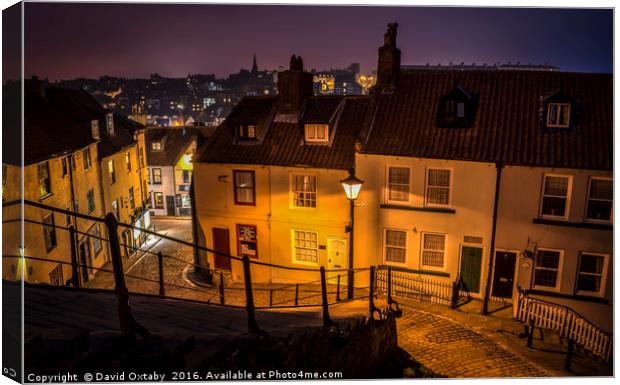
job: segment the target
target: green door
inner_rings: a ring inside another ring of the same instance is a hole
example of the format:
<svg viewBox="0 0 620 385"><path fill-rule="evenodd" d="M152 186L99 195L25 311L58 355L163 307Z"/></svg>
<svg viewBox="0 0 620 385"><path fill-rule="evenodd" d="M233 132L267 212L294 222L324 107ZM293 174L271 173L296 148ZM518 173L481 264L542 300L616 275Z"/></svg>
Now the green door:
<svg viewBox="0 0 620 385"><path fill-rule="evenodd" d="M482 257L482 247L462 246L461 271L461 275L464 286L469 291L473 293L479 293L480 289L480 280Z"/></svg>

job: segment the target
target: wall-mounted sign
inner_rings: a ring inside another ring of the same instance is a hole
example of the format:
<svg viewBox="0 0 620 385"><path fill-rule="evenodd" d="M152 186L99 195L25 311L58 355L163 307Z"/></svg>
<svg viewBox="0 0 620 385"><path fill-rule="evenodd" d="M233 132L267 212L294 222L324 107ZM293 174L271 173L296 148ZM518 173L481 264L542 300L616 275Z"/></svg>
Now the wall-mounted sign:
<svg viewBox="0 0 620 385"><path fill-rule="evenodd" d="M246 256L253 258L258 258L257 239L257 228L255 225L237 224L238 254L240 256Z"/></svg>

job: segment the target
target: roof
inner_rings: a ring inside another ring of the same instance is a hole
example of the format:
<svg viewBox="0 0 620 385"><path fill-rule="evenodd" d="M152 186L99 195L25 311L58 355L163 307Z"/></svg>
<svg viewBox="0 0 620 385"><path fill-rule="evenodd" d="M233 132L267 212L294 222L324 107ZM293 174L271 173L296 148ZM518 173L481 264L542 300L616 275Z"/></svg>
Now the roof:
<svg viewBox="0 0 620 385"><path fill-rule="evenodd" d="M300 119L270 114L276 109L277 97L261 97L245 98L226 121L222 124L207 143L201 147L196 157L198 162L215 163L250 164L275 165L337 169L348 169L354 166L355 156L355 144L360 128L363 124L370 98L364 96L344 97L346 96L331 97L316 96L308 99L300 114L302 121L309 120L327 123L334 116L331 127L335 128L335 133L330 145L304 145L302 125L295 121ZM258 121L271 115L271 120L265 122L267 130L263 139L256 143L237 143L232 127L237 120L237 113L243 114L245 119ZM306 107L307 114L303 115Z"/></svg>
<svg viewBox="0 0 620 385"><path fill-rule="evenodd" d="M540 71L478 70L474 71L422 70L402 69L398 85L393 93L382 93L377 95L374 117L364 136L363 153L504 163L519 165L611 170L613 166L613 78L611 74L595 74ZM443 128L436 125L437 110L440 98L454 90L457 85L477 96L477 108L474 122L471 128ZM540 117L543 98L559 90L578 101L579 112L576 130L552 131L541 128Z"/></svg>
<svg viewBox="0 0 620 385"><path fill-rule="evenodd" d="M188 127L184 128L155 128L149 127L146 131L145 139L147 151L147 157L149 166L172 166L176 164L183 153L193 140L199 140L199 136L205 134L198 128L192 128ZM159 142L163 142L163 151L152 151L151 142Z"/></svg>

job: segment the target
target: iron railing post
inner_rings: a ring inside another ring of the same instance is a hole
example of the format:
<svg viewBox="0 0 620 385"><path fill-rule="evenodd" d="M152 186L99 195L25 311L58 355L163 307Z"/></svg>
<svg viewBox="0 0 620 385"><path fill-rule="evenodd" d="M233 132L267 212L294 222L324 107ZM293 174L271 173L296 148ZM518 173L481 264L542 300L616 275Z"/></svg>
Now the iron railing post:
<svg viewBox="0 0 620 385"><path fill-rule="evenodd" d="M224 276L223 272L220 271L219 273L220 281L219 290L220 304L225 304L224 289Z"/></svg>
<svg viewBox="0 0 620 385"><path fill-rule="evenodd" d="M69 230L71 250L72 279L71 277L72 286L76 288L80 288L81 286L79 272L78 262L77 243L77 238L76 231L73 225L69 225Z"/></svg>
<svg viewBox="0 0 620 385"><path fill-rule="evenodd" d="M376 308L374 303L375 287L376 267L374 266L370 266L369 295L369 318L372 319L374 318L374 312L378 313L379 317L380 319L381 317L381 312Z"/></svg>
<svg viewBox="0 0 620 385"><path fill-rule="evenodd" d="M295 290L295 306L299 305L298 304L299 290L299 283L296 283Z"/></svg>
<svg viewBox="0 0 620 385"><path fill-rule="evenodd" d="M320 268L321 286L322 301L323 317L324 326L327 327L332 326L333 322L330 317L329 312L329 307L328 303L327 290L325 274L325 269L322 265Z"/></svg>
<svg viewBox="0 0 620 385"><path fill-rule="evenodd" d="M133 316L129 302L129 297L128 290L126 286L120 249L120 244L118 236L118 222L113 213L108 213L105 218L105 222L107 229L110 246L111 255L115 284L115 290L118 301L118 308L120 328L123 335L134 336L137 332L144 337L142 338L149 339L149 334L142 326L138 325Z"/></svg>
<svg viewBox="0 0 620 385"><path fill-rule="evenodd" d="M253 294L251 278L250 261L248 256L244 255L242 259L243 265L245 285L246 299L246 308L248 320L248 329L250 333L255 334L263 334L263 333L258 326L255 316L255 308L253 298Z"/></svg>
<svg viewBox="0 0 620 385"><path fill-rule="evenodd" d="M459 294L458 285L458 281L459 277L457 277L457 281L454 281L452 284L451 303L451 308L454 309L456 308L458 304Z"/></svg>
<svg viewBox="0 0 620 385"><path fill-rule="evenodd" d="M158 259L158 263L159 279L159 293L160 297L165 295L164 276L163 259L163 254L159 251L157 255Z"/></svg>
<svg viewBox="0 0 620 385"><path fill-rule="evenodd" d="M337 288L336 297L336 301L341 301L340 294L340 289L341 277L339 273L337 276Z"/></svg>

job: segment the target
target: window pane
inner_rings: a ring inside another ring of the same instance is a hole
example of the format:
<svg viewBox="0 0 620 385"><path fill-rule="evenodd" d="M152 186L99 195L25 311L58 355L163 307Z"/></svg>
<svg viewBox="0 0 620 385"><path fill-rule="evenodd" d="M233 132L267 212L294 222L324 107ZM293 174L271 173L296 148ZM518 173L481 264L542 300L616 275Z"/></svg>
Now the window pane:
<svg viewBox="0 0 620 385"><path fill-rule="evenodd" d="M395 167L389 167L389 178L388 182L389 194L389 200L398 201L408 201L409 189L409 168Z"/></svg>
<svg viewBox="0 0 620 385"><path fill-rule="evenodd" d="M581 256L580 269L579 267L580 273L585 273L602 274L603 271L604 257L600 256L590 255L586 254L582 254Z"/></svg>
<svg viewBox="0 0 620 385"><path fill-rule="evenodd" d="M589 219L609 221L611 218L612 206L612 202L608 201L590 200L588 203L587 218Z"/></svg>
<svg viewBox="0 0 620 385"><path fill-rule="evenodd" d="M579 274L577 288L578 292L579 291L600 292L601 278L600 276L585 274Z"/></svg>
<svg viewBox="0 0 620 385"><path fill-rule="evenodd" d="M611 180L596 179L592 179L590 185L590 198L592 199L613 200L613 184Z"/></svg>
<svg viewBox="0 0 620 385"><path fill-rule="evenodd" d="M423 243L422 264L428 266L439 267L443 267L444 263L445 235L439 234L424 234Z"/></svg>
<svg viewBox="0 0 620 385"><path fill-rule="evenodd" d="M393 262L401 263L405 263L405 257L406 251L405 249L388 247L386 249L386 261Z"/></svg>
<svg viewBox="0 0 620 385"><path fill-rule="evenodd" d="M566 202L566 198L544 197L542 207L542 214L545 215L559 216L563 217L565 214Z"/></svg>
<svg viewBox="0 0 620 385"><path fill-rule="evenodd" d="M387 230L386 233L386 244L389 246L405 247L406 245L406 233L402 231Z"/></svg>
<svg viewBox="0 0 620 385"><path fill-rule="evenodd" d="M449 188L444 188L428 187L428 198L427 203L436 204L444 204L444 205L449 203Z"/></svg>
<svg viewBox="0 0 620 385"><path fill-rule="evenodd" d="M544 190L545 195L561 196L564 197L567 195L568 188L569 178L565 177L547 176L545 178L545 192Z"/></svg>
<svg viewBox="0 0 620 385"><path fill-rule="evenodd" d="M248 172L238 172L235 174L236 180L236 186L241 187L253 187L253 177L252 173Z"/></svg>
<svg viewBox="0 0 620 385"><path fill-rule="evenodd" d="M457 105L457 117L461 118L464 117L465 113L465 103L463 102L458 102Z"/></svg>
<svg viewBox="0 0 620 385"><path fill-rule="evenodd" d="M536 265L538 267L552 268L557 269L559 264L560 253L555 251L538 250Z"/></svg>
<svg viewBox="0 0 620 385"><path fill-rule="evenodd" d="M443 251L444 249L445 236L438 234L425 234L424 237L424 249L429 250L436 250Z"/></svg>
<svg viewBox="0 0 620 385"><path fill-rule="evenodd" d="M542 286L555 288L557 279L557 271L540 269L541 270L536 270L535 275L534 284L538 286Z"/></svg>
<svg viewBox="0 0 620 385"><path fill-rule="evenodd" d="M429 183L428 181L429 186L436 186L449 187L450 183L450 170L446 170L430 169L428 174L429 178Z"/></svg>

